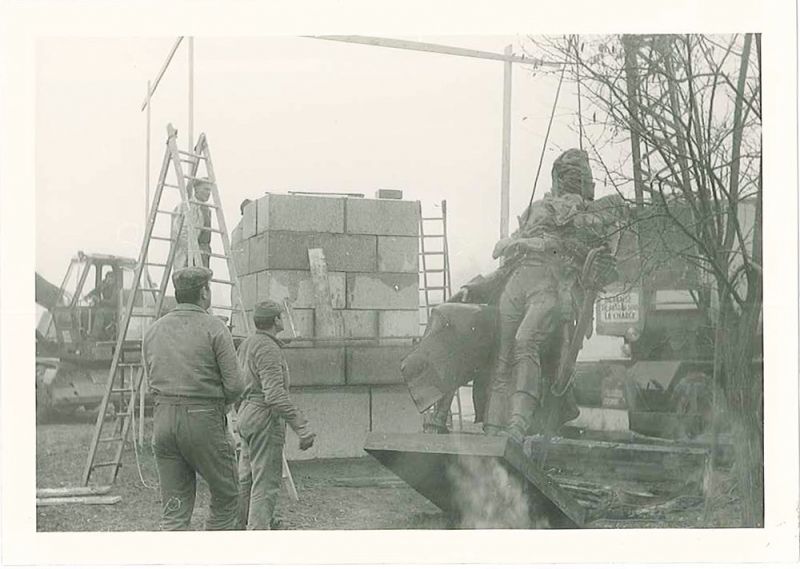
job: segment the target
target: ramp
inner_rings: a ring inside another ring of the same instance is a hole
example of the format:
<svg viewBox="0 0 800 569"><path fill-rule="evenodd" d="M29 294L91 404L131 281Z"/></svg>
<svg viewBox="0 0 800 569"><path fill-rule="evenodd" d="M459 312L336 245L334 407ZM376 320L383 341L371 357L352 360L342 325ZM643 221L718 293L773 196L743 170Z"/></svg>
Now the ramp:
<svg viewBox="0 0 800 569"><path fill-rule="evenodd" d="M504 437L461 434L436 435L432 434L398 434L370 433L364 446L365 450L412 487L456 520L459 527L473 528L579 528L586 524L586 512L584 508L524 454L521 446Z"/></svg>

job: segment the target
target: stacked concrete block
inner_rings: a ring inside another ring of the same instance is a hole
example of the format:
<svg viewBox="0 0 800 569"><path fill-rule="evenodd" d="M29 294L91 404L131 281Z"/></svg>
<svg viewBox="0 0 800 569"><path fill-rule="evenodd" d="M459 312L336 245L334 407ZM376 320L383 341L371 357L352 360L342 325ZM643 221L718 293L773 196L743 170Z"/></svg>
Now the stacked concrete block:
<svg viewBox="0 0 800 569"><path fill-rule="evenodd" d="M269 298L291 306L296 338L286 348L296 403L305 411L321 436L311 453L297 453L294 435L288 440L287 455L292 459L362 455L363 439L371 428L397 432L418 431L422 423L400 375L400 361L411 349L412 338L419 335L419 283L418 240L419 214L416 202L395 200L268 194L246 206L241 220L231 236L240 276L244 301L250 318L253 304ZM332 308L342 318L344 337L333 340L319 338L319 327L315 317L315 294L308 258L310 247L324 250ZM286 329L279 335L287 340L293 335ZM240 333L244 330L239 319L234 331Z"/></svg>
<svg viewBox="0 0 800 569"><path fill-rule="evenodd" d="M322 248L325 254L333 309L341 311L346 337L409 338L418 335L418 326L412 313L418 309L418 233L419 221L416 203L398 200L358 199L312 196L268 194L246 206L241 221L232 234L232 244L240 277L245 305L250 309L256 302L267 299L287 301L293 310L313 309L315 300L308 259L308 248ZM309 336L309 319L303 315L298 335Z"/></svg>
<svg viewBox="0 0 800 569"><path fill-rule="evenodd" d="M304 452L298 451L299 440L295 433L288 429L285 450L287 460L306 460L318 458L339 458L356 457L365 455L363 448L365 438L370 429L370 389L366 387L302 387L291 389L290 396L308 419L317 435L317 440L312 448Z"/></svg>
<svg viewBox="0 0 800 569"><path fill-rule="evenodd" d="M386 385L388 386L372 387L370 392L371 398L371 430L375 432L404 433L417 433L422 431L422 415L417 412L416 408L405 387L401 385Z"/></svg>

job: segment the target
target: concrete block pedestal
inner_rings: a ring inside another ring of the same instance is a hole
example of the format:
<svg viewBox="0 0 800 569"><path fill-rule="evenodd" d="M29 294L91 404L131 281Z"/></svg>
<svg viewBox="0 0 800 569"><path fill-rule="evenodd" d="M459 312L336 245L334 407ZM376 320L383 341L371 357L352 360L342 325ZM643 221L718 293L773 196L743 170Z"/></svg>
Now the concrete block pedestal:
<svg viewBox="0 0 800 569"><path fill-rule="evenodd" d="M319 438L309 452L299 452L297 436L289 430L285 455L291 460L364 456L363 446L369 432L421 432L422 421L401 378L400 361L411 349L412 338L419 335L419 209L416 202L393 199L366 199L269 193L247 205L240 223L232 232L232 245L248 319L256 302L271 299L281 303L286 299L293 313L294 337L288 325L278 336L292 342L284 349L291 377L291 398L308 418ZM308 249L321 248L324 252L332 307L343 322L343 338L319 338L314 285L309 266ZM241 317L236 318L234 333L244 333Z"/></svg>

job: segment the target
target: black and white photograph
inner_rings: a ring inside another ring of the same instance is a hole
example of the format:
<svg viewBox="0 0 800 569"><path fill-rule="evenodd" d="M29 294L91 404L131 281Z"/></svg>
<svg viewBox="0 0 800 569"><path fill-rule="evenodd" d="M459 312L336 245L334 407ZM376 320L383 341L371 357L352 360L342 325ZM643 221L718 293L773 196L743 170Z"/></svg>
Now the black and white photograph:
<svg viewBox="0 0 800 569"><path fill-rule="evenodd" d="M430 10L441 26L411 25L416 4L392 26L351 25L330 7L310 11L309 26L287 16L258 31L274 4L227 13L243 22L227 31L214 25L226 5L204 6L197 17L176 5L108 5L96 13L66 2L49 13L6 3L23 24L4 41L4 116L15 118L3 144L3 453L5 563L267 563L422 562L798 561L797 129L796 6L782 1L769 8L741 0L741 11L729 16L717 1L681 20L688 3L653 3L656 26L633 1L624 26L598 7L571 1L538 23L533 8L510 2L482 29L480 10L448 3ZM178 553L170 531L189 531ZM471 26L445 25L470 11ZM237 550L227 558L214 544Z"/></svg>

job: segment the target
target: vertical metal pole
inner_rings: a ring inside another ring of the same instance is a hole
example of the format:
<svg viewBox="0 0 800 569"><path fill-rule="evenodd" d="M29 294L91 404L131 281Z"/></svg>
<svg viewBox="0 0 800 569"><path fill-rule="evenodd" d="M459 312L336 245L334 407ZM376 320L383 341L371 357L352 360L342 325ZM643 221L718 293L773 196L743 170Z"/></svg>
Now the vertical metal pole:
<svg viewBox="0 0 800 569"><path fill-rule="evenodd" d="M145 231L149 219L150 199L150 172L151 116L151 81L147 81L147 94L146 98L147 102L146 115L146 145L145 168ZM139 387L139 411L138 442L141 447L144 443L144 431L145 397L147 389L147 377L144 373L144 380ZM144 262L147 263L147 253L144 257ZM142 338L144 331L144 327L142 330Z"/></svg>
<svg viewBox="0 0 800 569"><path fill-rule="evenodd" d="M189 36L188 39L187 49L188 53L188 127L187 150L191 152L194 145L194 82L194 44L193 37Z"/></svg>
<svg viewBox="0 0 800 569"><path fill-rule="evenodd" d="M637 208L643 206L643 190L642 183L640 139L639 131L640 127L638 105L638 79L636 47L636 40L632 36L624 35L622 41L625 59L625 70L627 94L632 127L630 131L633 168L635 201Z"/></svg>
<svg viewBox="0 0 800 569"><path fill-rule="evenodd" d="M512 61L504 61L503 103L502 136L501 192L500 217L500 237L505 239L509 234L509 212L510 190L510 156L511 134L511 103L512 81ZM509 57L512 53L512 45L507 45L503 53Z"/></svg>

